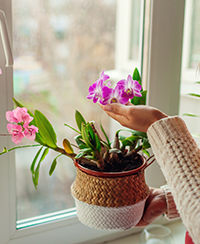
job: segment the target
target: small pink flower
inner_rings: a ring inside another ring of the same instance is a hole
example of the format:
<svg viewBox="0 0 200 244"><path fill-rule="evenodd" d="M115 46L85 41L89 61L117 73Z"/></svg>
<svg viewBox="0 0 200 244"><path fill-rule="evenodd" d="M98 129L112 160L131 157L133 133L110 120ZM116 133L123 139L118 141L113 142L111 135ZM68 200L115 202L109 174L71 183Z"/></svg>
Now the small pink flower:
<svg viewBox="0 0 200 244"><path fill-rule="evenodd" d="M38 128L36 126L33 125L25 127L24 134L25 135L27 139L32 140L34 141L36 136L36 133L38 133Z"/></svg>
<svg viewBox="0 0 200 244"><path fill-rule="evenodd" d="M7 124L7 128L9 132L12 136L12 141L16 144L20 143L24 136L23 132L22 127L21 125L9 124Z"/></svg>
<svg viewBox="0 0 200 244"><path fill-rule="evenodd" d="M16 119L13 112L14 111L7 111L6 114L6 118L9 122L14 123L18 123L17 117Z"/></svg>
<svg viewBox="0 0 200 244"><path fill-rule="evenodd" d="M22 108L18 107L12 111L7 111L6 114L6 118L9 122L14 123L25 123L23 124L28 125L33 119L34 118L30 116L27 111L27 108Z"/></svg>
<svg viewBox="0 0 200 244"><path fill-rule="evenodd" d="M0 76L2 73L2 71L0 67Z"/></svg>

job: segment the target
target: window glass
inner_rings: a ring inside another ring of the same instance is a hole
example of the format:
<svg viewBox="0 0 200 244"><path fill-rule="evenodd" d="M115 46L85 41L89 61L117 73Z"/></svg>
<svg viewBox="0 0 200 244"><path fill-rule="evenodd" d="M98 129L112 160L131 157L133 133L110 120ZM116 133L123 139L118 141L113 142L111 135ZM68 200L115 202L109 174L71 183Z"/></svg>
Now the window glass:
<svg viewBox="0 0 200 244"><path fill-rule="evenodd" d="M200 94L200 84L195 82L200 81L200 74L199 70L200 66L200 31L199 33L200 25L200 17L199 13L200 9L200 2L196 0L192 1L186 1L185 12L184 34L183 47L182 73L180 101L180 108L179 113L183 118L185 120L188 127L190 131L195 137L195 138L199 143L199 137L196 136L196 134L200 134L199 126L200 118L196 117L186 116L183 114L188 113L193 114L200 115L200 99L197 97L189 95L187 94L193 93Z"/></svg>
<svg viewBox="0 0 200 244"><path fill-rule="evenodd" d="M192 9L191 28L191 33L190 50L190 54L189 58L188 63L189 68L193 68L196 69L200 61L200 31L199 33L200 27L200 18L199 14L200 8L200 1L196 0L194 0L193 3Z"/></svg>
<svg viewBox="0 0 200 244"><path fill-rule="evenodd" d="M131 3L132 12L131 19L130 39L130 46L129 59L134 60L138 60L140 57L140 48L141 44L140 42L141 22L141 9L143 6L140 0L132 0Z"/></svg>
<svg viewBox="0 0 200 244"><path fill-rule="evenodd" d="M63 125L66 123L76 127L74 118L75 110L79 110L87 120L95 120L98 128L100 117L105 129L108 133L108 117L104 116L98 105L94 105L91 101L86 99L89 85L98 79L100 72L105 69L114 69L115 49L116 5L116 0L95 0L81 0L77 1L69 0L17 0L13 2L13 38L15 65L14 66L14 97L32 111L38 109L46 115L53 125L55 130L58 135L58 144L62 146L62 141L65 137L72 141L76 133ZM70 186L75 176L75 170L72 161L64 156L59 158L57 168L53 175L49 177L48 172L52 161L56 155L51 151L42 163L39 181L39 185L37 190L33 187L30 170L31 163L38 149L35 147L30 149L21 149L16 152L17 221L39 215L74 207L74 202L70 193ZM28 143L24 139L23 143Z"/></svg>

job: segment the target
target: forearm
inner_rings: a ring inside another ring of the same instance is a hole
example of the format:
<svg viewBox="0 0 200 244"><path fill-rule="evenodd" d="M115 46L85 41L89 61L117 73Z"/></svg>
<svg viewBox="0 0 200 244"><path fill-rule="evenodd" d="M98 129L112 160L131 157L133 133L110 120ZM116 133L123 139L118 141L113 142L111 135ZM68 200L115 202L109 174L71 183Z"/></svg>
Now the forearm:
<svg viewBox="0 0 200 244"><path fill-rule="evenodd" d="M182 119L178 117L173 117L169 118L166 118L156 122L150 126L147 132L153 151L171 189L177 208L186 227L196 243L200 243L199 239L200 233L199 227L200 225L200 206L199 202L200 198L200 152L196 144Z"/></svg>

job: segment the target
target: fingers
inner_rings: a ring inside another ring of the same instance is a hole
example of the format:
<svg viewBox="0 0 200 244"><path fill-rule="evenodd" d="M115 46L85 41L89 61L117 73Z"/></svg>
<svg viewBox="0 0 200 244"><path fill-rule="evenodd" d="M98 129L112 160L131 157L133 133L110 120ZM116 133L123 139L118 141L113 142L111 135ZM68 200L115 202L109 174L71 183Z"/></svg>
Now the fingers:
<svg viewBox="0 0 200 244"><path fill-rule="evenodd" d="M121 124L123 125L127 125L130 119L128 118L127 113L128 106L126 106L119 104L108 104L104 106L100 104L101 108L111 117L116 120Z"/></svg>
<svg viewBox="0 0 200 244"><path fill-rule="evenodd" d="M110 112L123 115L126 113L127 107L127 106L117 103L112 103L114 104L107 104L103 106L104 105L100 105L104 111L109 112ZM127 104L130 106L130 103Z"/></svg>

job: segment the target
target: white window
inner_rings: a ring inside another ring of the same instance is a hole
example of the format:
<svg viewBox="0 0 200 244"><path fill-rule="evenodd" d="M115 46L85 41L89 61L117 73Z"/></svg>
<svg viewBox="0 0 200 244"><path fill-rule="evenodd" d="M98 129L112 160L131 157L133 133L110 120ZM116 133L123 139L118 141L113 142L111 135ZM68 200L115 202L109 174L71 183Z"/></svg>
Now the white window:
<svg viewBox="0 0 200 244"><path fill-rule="evenodd" d="M200 94L200 85L195 82L200 81L200 72L199 68L200 62L200 37L199 30L200 24L199 26L200 20L199 14L200 8L200 2L193 0L191 1L186 1L185 13L184 26L183 51L182 60L181 85L180 96L180 109L179 113L186 122L188 127L190 131L193 135L200 134L199 128L199 124L200 120L196 117L183 116L183 114L194 114L199 115L200 113L199 109L200 105L200 102L198 97L188 95L189 93L193 93ZM194 137L197 139L198 141L198 137Z"/></svg>
<svg viewBox="0 0 200 244"><path fill-rule="evenodd" d="M71 107L69 114L59 117L59 126L73 120L73 115L75 108L80 110L85 117L93 105L91 103L83 113L85 96L82 92L82 78L86 79L89 84L98 78L99 72L104 69L122 71L126 73L132 72L136 66L142 71L141 63L145 63L146 77L145 81L149 89L149 104L158 107L169 114L176 114L178 110L181 52L184 1L169 2L168 0L140 1L121 0L99 1L80 1L78 8L75 1L46 1L0 0L0 9L5 12L10 36L12 35L13 51L15 59L14 72L12 67L5 67L6 60L2 43L0 38L0 66L3 73L0 77L0 133L7 134L6 127L5 112L12 109L13 84L12 77L14 77L14 95L32 108L34 103L38 102L38 109L43 111L47 108L52 121L56 121L51 113L57 106L61 108L55 115L62 114L66 107ZM75 210L72 201L66 205L65 199L69 199L67 193L62 191L69 191L69 184L74 179L69 177L66 189L56 190L55 185L61 184L63 177L63 171L60 167L66 167L64 161L58 168L57 176L53 178L42 176L39 182L39 189L37 194L30 181L30 175L25 176L29 169L30 161L19 152L14 159L14 153L7 154L0 158L0 230L1 242L17 244L34 243L88 243L92 240L101 237L105 240L132 233L134 229L127 232L112 234L91 229L79 223L77 219ZM46 203L50 202L48 208L38 209L44 202L37 203L28 208L33 202L23 198L23 191L31 191L30 198L34 198L34 193L39 202L43 193L39 190L43 184ZM146 43L149 43L146 53L146 58L142 60L143 54L144 13L146 14L145 23L150 26L149 33ZM160 169L155 165L149 171L148 181L153 185L159 185L164 183L163 177L154 183L151 179L151 172ZM11 147L10 137L2 136L0 140L1 145ZM65 92L71 88L70 99L63 100ZM56 199L54 194L58 194L59 201L52 208L51 203ZM108 22L105 26L102 22L94 23L99 17ZM89 60L90 55L103 58ZM44 166L44 174L48 172L48 169ZM47 195L45 189L52 188ZM87 119L93 119L94 113ZM27 184L22 192L23 184ZM60 95L61 101L56 100ZM58 87L58 91L51 87ZM59 207L60 202L65 203ZM26 163L27 167L21 168ZM19 178L21 172L25 173L20 177ZM25 157L25 163L21 163ZM74 99L76 94L79 98ZM94 19L87 19L86 16ZM47 181L46 186L43 181Z"/></svg>

